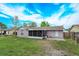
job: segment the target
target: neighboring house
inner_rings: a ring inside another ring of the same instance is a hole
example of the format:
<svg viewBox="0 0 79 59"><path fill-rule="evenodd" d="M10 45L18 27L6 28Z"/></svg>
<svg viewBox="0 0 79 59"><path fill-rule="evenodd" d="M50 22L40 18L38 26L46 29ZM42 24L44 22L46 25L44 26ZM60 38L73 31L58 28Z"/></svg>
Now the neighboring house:
<svg viewBox="0 0 79 59"><path fill-rule="evenodd" d="M79 25L73 25L70 30L70 35L72 39L74 39L79 38Z"/></svg>
<svg viewBox="0 0 79 59"><path fill-rule="evenodd" d="M16 32L14 28L10 28L12 29L0 30L0 35L12 35L17 34L17 30Z"/></svg>
<svg viewBox="0 0 79 59"><path fill-rule="evenodd" d="M14 27L11 29L6 30L6 35L17 35L17 29Z"/></svg>
<svg viewBox="0 0 79 59"><path fill-rule="evenodd" d="M34 38L42 38L40 39L45 38L54 38L63 39L63 26L57 26L55 27L31 27L21 28L17 30L17 36L20 37Z"/></svg>
<svg viewBox="0 0 79 59"><path fill-rule="evenodd" d="M6 30L0 30L0 35L5 35L6 34Z"/></svg>
<svg viewBox="0 0 79 59"><path fill-rule="evenodd" d="M12 30L6 30L6 35L13 35L15 31L11 29Z"/></svg>

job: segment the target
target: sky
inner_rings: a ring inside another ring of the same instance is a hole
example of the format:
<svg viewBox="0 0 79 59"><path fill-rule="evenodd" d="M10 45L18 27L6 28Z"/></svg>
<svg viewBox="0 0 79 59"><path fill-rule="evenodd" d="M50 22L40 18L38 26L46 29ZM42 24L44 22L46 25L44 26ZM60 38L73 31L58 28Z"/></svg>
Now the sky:
<svg viewBox="0 0 79 59"><path fill-rule="evenodd" d="M77 3L1 3L0 6L0 22L1 22L7 25L9 28L13 26L12 22L12 18L15 16L18 16L19 26L22 25L24 24L22 23L27 23L36 22L39 27L41 25L39 24L43 21L47 21L51 26L59 26L63 25L65 29L66 28L70 28L70 27L75 24L79 24L79 4Z"/></svg>

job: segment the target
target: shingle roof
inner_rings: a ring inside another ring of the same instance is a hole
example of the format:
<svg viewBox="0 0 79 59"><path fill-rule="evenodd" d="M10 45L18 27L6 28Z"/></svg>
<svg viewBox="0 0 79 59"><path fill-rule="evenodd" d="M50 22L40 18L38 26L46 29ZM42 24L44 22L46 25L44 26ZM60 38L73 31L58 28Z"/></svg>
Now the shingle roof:
<svg viewBox="0 0 79 59"><path fill-rule="evenodd" d="M75 25L73 25L70 30L70 32L79 32L79 24Z"/></svg>
<svg viewBox="0 0 79 59"><path fill-rule="evenodd" d="M57 26L53 27L32 27L27 30L63 30L63 26Z"/></svg>
<svg viewBox="0 0 79 59"><path fill-rule="evenodd" d="M13 28L7 29L0 29L1 32L1 30L4 31L10 31L15 30L14 26Z"/></svg>

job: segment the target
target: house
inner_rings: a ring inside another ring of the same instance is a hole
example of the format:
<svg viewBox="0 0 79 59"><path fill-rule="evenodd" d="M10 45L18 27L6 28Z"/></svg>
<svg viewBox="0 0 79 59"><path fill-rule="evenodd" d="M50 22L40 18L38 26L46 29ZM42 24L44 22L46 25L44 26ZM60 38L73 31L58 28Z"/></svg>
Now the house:
<svg viewBox="0 0 79 59"><path fill-rule="evenodd" d="M7 30L6 31L6 35L13 35L15 32L15 30L11 29Z"/></svg>
<svg viewBox="0 0 79 59"><path fill-rule="evenodd" d="M6 34L6 30L0 30L0 35L5 35Z"/></svg>
<svg viewBox="0 0 79 59"><path fill-rule="evenodd" d="M17 35L17 30L14 26L13 28L6 30L6 35Z"/></svg>
<svg viewBox="0 0 79 59"><path fill-rule="evenodd" d="M71 38L75 40L75 39L79 38L79 25L73 25L70 30L70 34Z"/></svg>
<svg viewBox="0 0 79 59"><path fill-rule="evenodd" d="M16 32L15 28L10 28L12 29L4 29L0 30L0 35L12 35L17 34L17 30Z"/></svg>
<svg viewBox="0 0 79 59"><path fill-rule="evenodd" d="M34 38L41 38L39 39L48 38L52 38L63 39L63 26L57 26L55 27L27 27L21 28L17 30L17 36L20 37Z"/></svg>

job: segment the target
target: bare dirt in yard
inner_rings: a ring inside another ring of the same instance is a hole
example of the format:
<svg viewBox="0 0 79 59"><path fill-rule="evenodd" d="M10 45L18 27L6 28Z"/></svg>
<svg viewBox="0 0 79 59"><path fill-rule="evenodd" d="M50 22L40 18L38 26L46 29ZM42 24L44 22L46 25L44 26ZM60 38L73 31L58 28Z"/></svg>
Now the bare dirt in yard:
<svg viewBox="0 0 79 59"><path fill-rule="evenodd" d="M44 55L49 56L65 56L66 54L64 51L55 49L52 45L51 45L49 40L41 40L41 43L39 40L39 42L42 46L44 51Z"/></svg>

